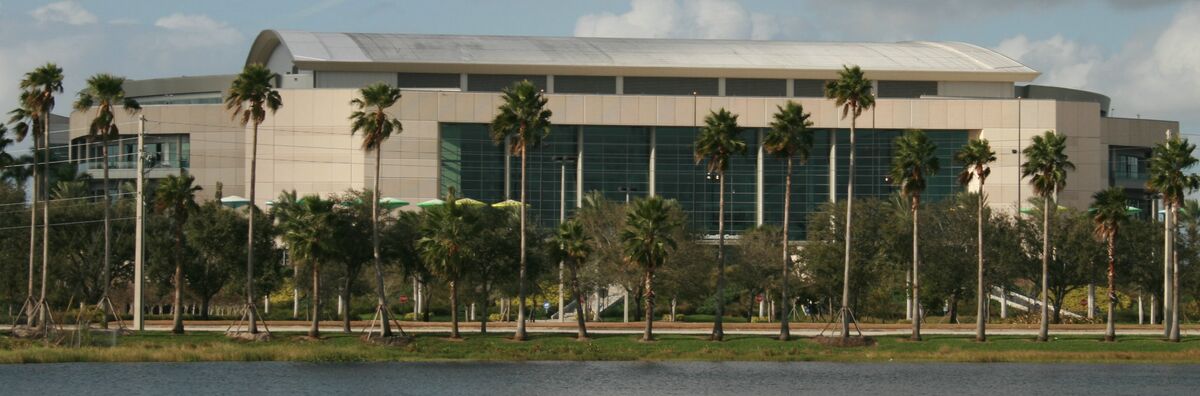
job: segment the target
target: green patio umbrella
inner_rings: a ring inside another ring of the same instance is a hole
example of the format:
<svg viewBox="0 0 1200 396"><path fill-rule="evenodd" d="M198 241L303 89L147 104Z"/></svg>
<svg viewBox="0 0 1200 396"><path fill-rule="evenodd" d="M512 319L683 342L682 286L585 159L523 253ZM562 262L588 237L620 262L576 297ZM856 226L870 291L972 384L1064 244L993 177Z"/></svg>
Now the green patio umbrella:
<svg viewBox="0 0 1200 396"><path fill-rule="evenodd" d="M456 201L455 200L456 204L464 206L484 206L488 204L471 198L461 198Z"/></svg>
<svg viewBox="0 0 1200 396"><path fill-rule="evenodd" d="M426 201L417 204L418 207L424 208L428 208L443 205L446 203L442 200L438 199L434 199Z"/></svg>
<svg viewBox="0 0 1200 396"><path fill-rule="evenodd" d="M410 203L406 201L395 198L389 197L384 197L379 200L379 204L383 207L389 210L409 205Z"/></svg>
<svg viewBox="0 0 1200 396"><path fill-rule="evenodd" d="M247 205L251 202L246 198L234 195L221 198L220 202L224 206L235 208L239 208Z"/></svg>

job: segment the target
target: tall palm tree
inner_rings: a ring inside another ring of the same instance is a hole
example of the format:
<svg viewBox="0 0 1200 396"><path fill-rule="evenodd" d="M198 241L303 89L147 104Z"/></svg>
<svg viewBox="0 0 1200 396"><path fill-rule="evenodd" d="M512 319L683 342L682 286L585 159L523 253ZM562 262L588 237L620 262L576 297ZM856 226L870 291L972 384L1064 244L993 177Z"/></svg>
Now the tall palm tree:
<svg viewBox="0 0 1200 396"><path fill-rule="evenodd" d="M49 151L49 123L50 113L55 105L55 94L63 92L63 69L52 63L47 63L26 74L19 84L20 89L27 93L22 95L23 102L22 106L31 116L36 113L38 118L30 120L30 127L38 127L42 130L41 137L43 150L42 189L43 198L47 195L44 187L49 184L47 178L50 160ZM40 296L37 303L40 323L45 324L49 314L46 300L48 277L49 239L49 205L43 201L42 212L42 221L46 226L42 226L42 274Z"/></svg>
<svg viewBox="0 0 1200 396"><path fill-rule="evenodd" d="M922 130L908 130L896 140L896 148L891 169L891 179L893 184L900 188L900 193L909 200L912 217L912 257L913 261L912 278L912 298L917 305L914 309L911 340L921 341L920 327L922 319L919 294L920 286L919 212L921 196L928 184L928 179L940 170L940 162L936 154L937 146Z"/></svg>
<svg viewBox="0 0 1200 396"><path fill-rule="evenodd" d="M996 156L987 139L973 139L963 146L956 155L956 159L965 166L958 175L958 182L965 187L977 178L979 183L977 208L977 292L976 341L981 342L986 341L986 325L988 300L984 284L983 232L984 216L983 211L985 200L983 187L987 178L990 174L990 164L997 160Z"/></svg>
<svg viewBox="0 0 1200 396"><path fill-rule="evenodd" d="M668 256L676 247L677 243L675 236L682 225L677 214L672 212L678 211L677 201L662 198L658 195L634 201L626 214L625 225L621 232L620 237L626 262L639 267L643 273L645 304L645 326L642 341L653 341L653 327L655 296L653 285L656 269L664 264Z"/></svg>
<svg viewBox="0 0 1200 396"><path fill-rule="evenodd" d="M246 302L250 334L257 334L257 315L254 298L253 277L254 258L253 247L255 218L254 213L257 208L255 201L256 179L257 145L259 127L266 117L268 111L275 113L282 105L282 100L278 92L271 85L280 77L262 64L252 64L246 66L233 82L225 99L226 109L231 110L233 119L238 120L244 128L248 123L253 125L248 199L250 203L248 210Z"/></svg>
<svg viewBox="0 0 1200 396"><path fill-rule="evenodd" d="M28 280L27 289L28 293L25 305L27 309L27 325L31 326L36 322L33 316L35 303L34 297L35 263L37 255L37 234L36 230L38 201L42 198L43 182L39 165L41 160L46 155L41 151L44 129L42 125L42 113L37 109L38 104L33 101L35 94L31 91L25 90L20 93L19 106L9 112L13 131L17 141L22 141L27 137L32 139L32 155L27 156L28 172L17 170L6 171L6 176L13 179L17 185L22 185L26 179L32 179L29 231Z"/></svg>
<svg viewBox="0 0 1200 396"><path fill-rule="evenodd" d="M11 165L15 162L15 158L9 153L7 151L14 141L8 137L8 128L4 125L0 123L0 165L1 169L7 169L7 166Z"/></svg>
<svg viewBox="0 0 1200 396"><path fill-rule="evenodd" d="M718 183L718 248L717 252L718 270L714 326L711 335L713 341L723 341L723 325L725 273L725 237L724 220L725 198L725 174L734 155L745 155L748 145L740 135L742 128L737 125L738 116L722 108L705 116L705 125L701 128L694 144L694 156L697 163L707 160L707 173L715 175Z"/></svg>
<svg viewBox="0 0 1200 396"><path fill-rule="evenodd" d="M828 81L824 89L826 98L834 99L836 106L841 108L843 119L849 116L851 120L849 137L848 182L846 188L846 203L845 236L843 291L840 314L842 318L842 324L841 334L842 338L849 338L849 333L851 316L849 310L849 282L852 240L851 235L853 205L853 191L856 167L855 158L856 145L855 141L856 121L863 111L874 107L875 101L871 80L867 79L859 66L844 66L837 80Z"/></svg>
<svg viewBox="0 0 1200 396"><path fill-rule="evenodd" d="M1200 176L1184 172L1199 161L1192 155L1196 146L1185 139L1175 136L1157 145L1153 149L1149 164L1150 175L1146 185L1149 190L1161 194L1167 210L1165 215L1166 229L1165 227L1166 248L1164 255L1171 263L1172 272L1167 274L1171 280L1170 312L1164 312L1164 322L1168 322L1168 340L1178 342L1180 338L1178 304L1179 270L1177 257L1174 252L1176 243L1176 226L1178 209L1183 204L1186 194L1200 187Z"/></svg>
<svg viewBox="0 0 1200 396"><path fill-rule="evenodd" d="M371 206L373 259L376 273L377 303L377 310L381 317L383 338L392 336L386 293L384 286L379 237L379 221L380 177L382 144L394 133L400 133L403 129L400 121L386 113L387 109L395 105L401 98L401 91L384 83L376 83L360 89L360 97L352 100L351 105L357 109L350 115L352 135L362 131L363 137L362 150L375 152L375 171Z"/></svg>
<svg viewBox="0 0 1200 396"><path fill-rule="evenodd" d="M780 341L786 341L790 338L789 317L789 309L791 305L788 294L788 277L791 270L791 253L789 249L789 229L793 160L798 159L802 164L807 162L813 143L813 132L809 128L814 124L809 120L810 114L804 111L802 106L790 100L783 106L778 106L769 130L764 139L763 146L766 151L786 161L785 186L782 226L783 244L783 265L781 283L781 296L782 308L780 316Z"/></svg>
<svg viewBox="0 0 1200 396"><path fill-rule="evenodd" d="M1044 199L1042 233L1043 240L1042 261L1040 329L1037 340L1043 342L1048 340L1049 323L1048 298L1048 285L1047 281L1049 268L1050 246L1049 232L1051 212L1057 208L1056 200L1057 192L1066 186L1067 172L1076 169L1065 152L1067 136L1046 130L1042 136L1034 136L1030 145L1023 149L1023 154L1026 160L1021 166L1022 177L1030 177L1030 183L1035 193Z"/></svg>
<svg viewBox="0 0 1200 396"><path fill-rule="evenodd" d="M490 125L490 133L493 140L497 145L510 143L510 155L519 156L521 164L520 189L520 250L518 292L518 318L517 329L514 335L514 340L522 341L526 339L525 307L527 262L526 225L526 167L528 150L538 148L551 131L550 119L552 112L546 108L547 100L539 89L526 79L505 89L502 94L503 104L498 108L498 112Z"/></svg>
<svg viewBox="0 0 1200 396"><path fill-rule="evenodd" d="M103 169L104 211L104 249L101 299L97 302L104 317L101 326L107 328L110 303L108 297L111 280L111 201L109 197L109 175L110 161L108 151L110 139L119 135L119 129L115 121L114 107L120 106L131 115L140 110L140 106L136 100L127 97L123 87L126 78L104 73L100 73L89 78L84 89L80 91L73 107L78 111L85 112L95 107L96 111L89 128L89 141L99 137L101 144L101 157Z"/></svg>
<svg viewBox="0 0 1200 396"><path fill-rule="evenodd" d="M333 231L333 201L321 199L318 195L309 195L296 200L294 192L290 195L282 195L281 198L290 198L285 208L278 212L283 241L287 244L293 260L309 267L312 281L311 302L311 321L308 336L312 338L320 338L319 322L321 301L320 292L321 260L329 255L331 240L330 235Z"/></svg>
<svg viewBox="0 0 1200 396"><path fill-rule="evenodd" d="M1116 337L1115 332L1114 311L1116 307L1117 298L1115 288L1116 239L1119 229L1128 219L1128 200L1122 187L1112 187L1096 192L1093 196L1092 209L1095 235L1106 243L1108 262L1108 309L1105 341L1112 342Z"/></svg>
<svg viewBox="0 0 1200 396"><path fill-rule="evenodd" d="M416 242L421 252L422 258L432 272L447 282L450 289L451 321L451 340L460 338L458 326L458 290L459 282L467 271L466 264L469 255L468 246L470 239L476 236L477 223L471 208L457 204L453 191L451 191L444 204L426 209L421 228L423 237Z"/></svg>
<svg viewBox="0 0 1200 396"><path fill-rule="evenodd" d="M578 270L580 265L586 261L592 252L592 238L585 233L581 222L575 219L570 219L560 224L553 242L570 271L570 282L571 292L576 301L577 339L585 341L588 337L585 321L584 310L585 303L584 296L579 287Z"/></svg>
<svg viewBox="0 0 1200 396"><path fill-rule="evenodd" d="M184 228L191 214L200 208L195 201L195 194L203 188L194 184L195 178L185 172L180 175L171 175L161 181L155 193L155 208L158 213L168 216L172 221L175 240L174 258L175 264L175 270L173 281L175 288L173 300L173 321L172 334L184 334L182 315L183 270L183 259Z"/></svg>

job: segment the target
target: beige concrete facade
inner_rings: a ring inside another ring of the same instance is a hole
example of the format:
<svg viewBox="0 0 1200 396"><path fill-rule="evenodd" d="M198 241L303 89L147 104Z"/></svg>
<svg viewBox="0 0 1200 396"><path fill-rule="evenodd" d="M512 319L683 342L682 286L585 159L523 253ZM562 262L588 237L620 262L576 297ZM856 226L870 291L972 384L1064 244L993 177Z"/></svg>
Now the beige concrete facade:
<svg viewBox="0 0 1200 396"><path fill-rule="evenodd" d="M1148 147L1163 140L1165 129L1178 130L1177 122L1102 118L1096 103L1062 102L1046 100L925 98L921 99L879 99L875 108L864 112L857 123L860 128L947 130L967 130L971 137L987 138L999 157L985 187L993 206L1009 210L1032 195L1030 187L1018 178L1019 152L1034 136L1050 130L1068 135L1068 154L1076 166L1059 198L1067 206L1086 207L1093 192L1108 186L1108 145ZM348 117L354 89L285 89L280 91L285 106L267 119L259 131L258 200L260 205L286 190L327 195L371 186L374 158L360 150L361 139L350 135ZM384 144L381 194L416 202L436 198L439 190L438 123L488 123L494 116L501 97L494 93L434 92L406 90L400 104L390 110L403 122L404 132ZM583 125L694 126L710 111L725 108L739 115L741 126L766 128L777 106L786 103L786 98L593 95L547 94L554 124ZM226 195L245 195L244 183L249 177L249 130L236 125L222 105L146 106L147 133L187 133L191 135L191 171L209 195L220 180ZM849 128L831 100L791 98L810 111L815 128ZM74 114L71 125L75 130L86 124L86 116ZM133 120L123 115L121 122Z"/></svg>

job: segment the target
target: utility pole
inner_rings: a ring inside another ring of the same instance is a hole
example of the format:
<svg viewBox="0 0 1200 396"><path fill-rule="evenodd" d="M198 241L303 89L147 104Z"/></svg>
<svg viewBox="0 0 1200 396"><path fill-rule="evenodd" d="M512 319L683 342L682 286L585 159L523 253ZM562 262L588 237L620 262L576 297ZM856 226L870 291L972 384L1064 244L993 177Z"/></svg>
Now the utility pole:
<svg viewBox="0 0 1200 396"><path fill-rule="evenodd" d="M136 209L135 252L134 256L135 266L133 322L137 331L144 331L143 305L144 257L144 228L145 212L144 173L145 154L144 137L146 117L139 115L137 140L136 189Z"/></svg>

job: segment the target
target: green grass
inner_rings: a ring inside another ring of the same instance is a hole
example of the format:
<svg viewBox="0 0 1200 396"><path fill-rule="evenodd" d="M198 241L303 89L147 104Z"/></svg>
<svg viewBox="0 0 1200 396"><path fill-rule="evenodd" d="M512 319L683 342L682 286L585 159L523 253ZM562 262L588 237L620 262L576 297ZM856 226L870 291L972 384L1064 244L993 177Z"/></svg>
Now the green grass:
<svg viewBox="0 0 1200 396"><path fill-rule="evenodd" d="M602 335L582 343L565 334L535 334L529 342L512 342L503 335L467 334L463 341L450 341L442 335L421 334L408 346L383 347L365 343L355 336L332 334L319 341L308 340L297 334L277 334L273 341L257 343L231 340L219 333L196 333L180 336L152 332L119 338L117 346L94 346L78 348L45 345L41 342L0 337L0 363L109 362L275 361L338 362L471 360L476 361L547 360L690 360L707 361L730 360L755 361L940 361L967 362L1159 362L1200 363L1200 338L1189 338L1178 344L1168 343L1154 337L1127 336L1117 343L1099 343L1095 337L1060 337L1049 343L1036 343L1023 336L996 336L986 343L977 343L963 336L930 336L923 342L910 342L899 336L878 337L876 346L843 348L825 347L805 337L782 343L764 336L727 335L727 342L714 343L697 336L663 335L656 342L642 343L633 335Z"/></svg>

